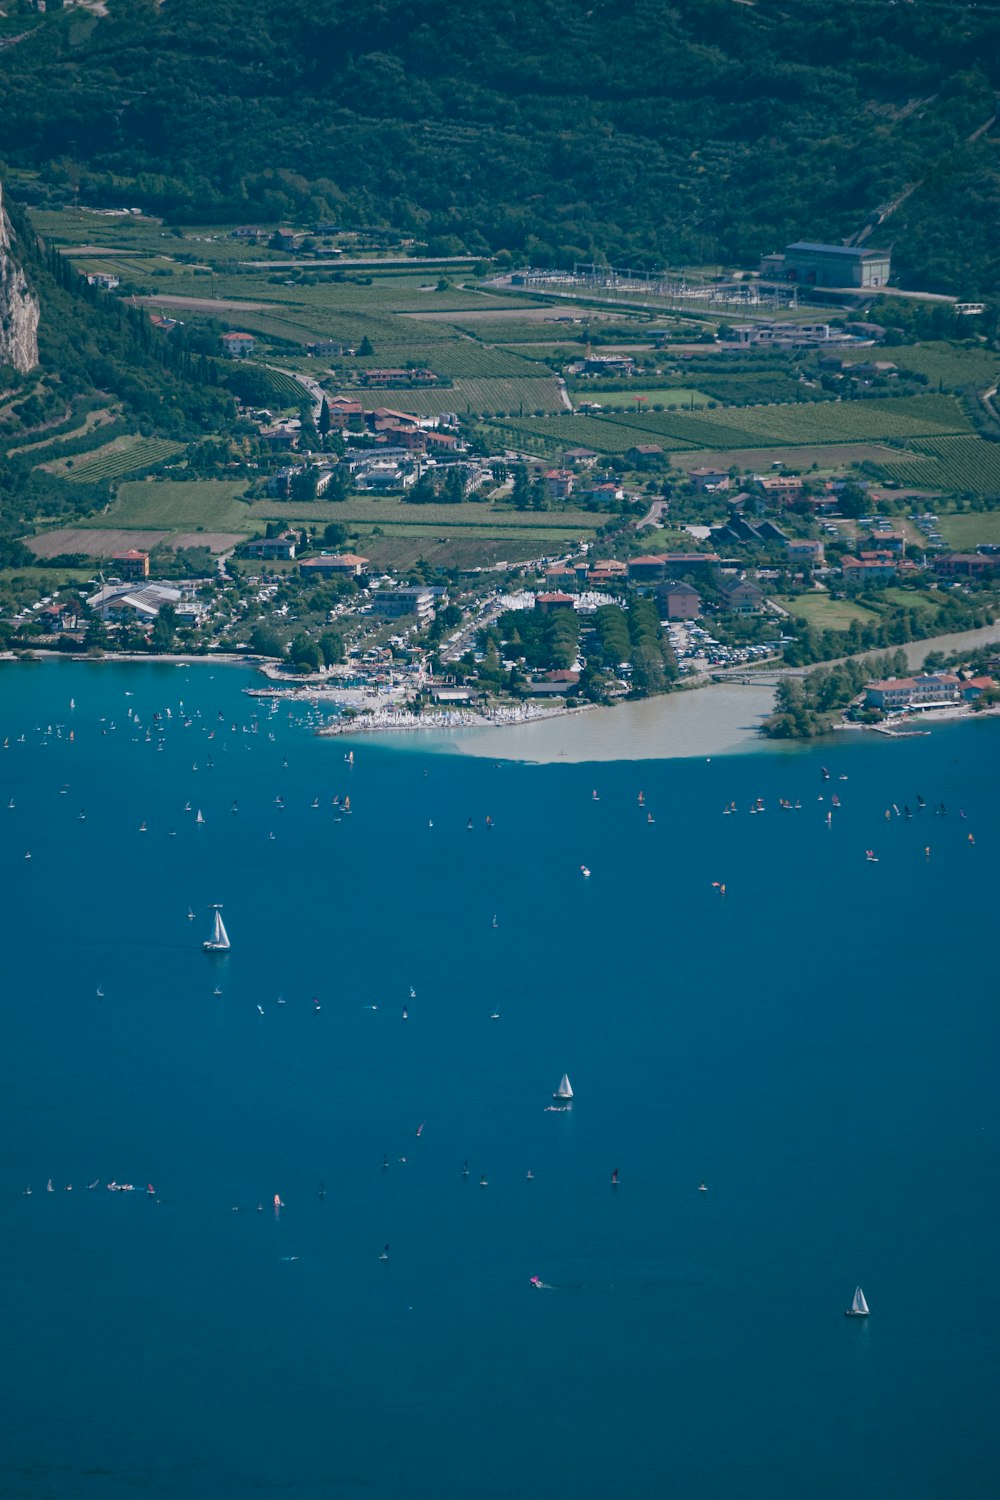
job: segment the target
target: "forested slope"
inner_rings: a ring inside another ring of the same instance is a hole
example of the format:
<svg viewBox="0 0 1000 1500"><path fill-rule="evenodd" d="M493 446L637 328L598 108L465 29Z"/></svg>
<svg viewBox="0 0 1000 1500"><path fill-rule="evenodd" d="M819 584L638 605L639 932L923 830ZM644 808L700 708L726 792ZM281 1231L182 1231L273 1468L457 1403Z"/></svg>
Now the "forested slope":
<svg viewBox="0 0 1000 1500"><path fill-rule="evenodd" d="M595 0L585 8L576 0L239 0L112 0L105 19L77 9L56 12L0 56L0 140L7 163L92 200L135 203L188 222L330 218L349 226L387 225L431 239L434 250L510 251L539 263L591 256L676 262L749 260L796 237L840 239L856 232L872 212L919 184L870 242L894 245L898 276L906 285L978 295L997 287L1000 172L996 129L975 133L992 118L1000 75L1000 11L936 1L790 0Z"/></svg>

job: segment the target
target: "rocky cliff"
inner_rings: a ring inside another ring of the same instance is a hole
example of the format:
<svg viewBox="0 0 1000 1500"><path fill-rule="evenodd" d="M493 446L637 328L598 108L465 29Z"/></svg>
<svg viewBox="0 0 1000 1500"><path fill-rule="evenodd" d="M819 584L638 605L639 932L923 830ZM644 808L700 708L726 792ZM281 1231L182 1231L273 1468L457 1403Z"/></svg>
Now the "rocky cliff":
<svg viewBox="0 0 1000 1500"><path fill-rule="evenodd" d="M38 364L38 329L40 313L38 300L31 291L23 270L12 253L10 223L2 203L2 188L0 188L0 364L9 364L21 373L27 373Z"/></svg>

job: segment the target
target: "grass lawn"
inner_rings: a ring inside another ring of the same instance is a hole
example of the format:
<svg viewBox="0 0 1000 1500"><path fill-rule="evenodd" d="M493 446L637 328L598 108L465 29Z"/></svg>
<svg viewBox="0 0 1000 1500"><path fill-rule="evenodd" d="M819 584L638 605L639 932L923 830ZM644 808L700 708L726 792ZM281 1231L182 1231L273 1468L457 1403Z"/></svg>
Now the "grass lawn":
<svg viewBox="0 0 1000 1500"><path fill-rule="evenodd" d="M880 591L880 596L888 602L904 607L917 609L927 614L933 618L938 614L940 607L940 602L927 594L917 593L901 588L888 587Z"/></svg>
<svg viewBox="0 0 1000 1500"><path fill-rule="evenodd" d="M54 567L28 566L0 569L0 584L29 584L48 593L57 587L69 584L87 584L94 576L94 568Z"/></svg>
<svg viewBox="0 0 1000 1500"><path fill-rule="evenodd" d="M540 538L535 534L519 537L503 536L491 531L477 535L473 532L463 531L447 536L422 535L408 529L404 533L394 528L390 533L379 536L365 534L359 539L358 548L378 568L405 572L421 558L438 567L467 569L491 566L502 561L521 562L538 556L541 550ZM557 541L551 550L559 548Z"/></svg>
<svg viewBox="0 0 1000 1500"><path fill-rule="evenodd" d="M853 621L865 624L879 618L874 612L848 600L833 599L825 592L815 591L797 596L772 595L775 604L788 611L793 618L802 618L811 626L817 629L841 630L848 628Z"/></svg>
<svg viewBox="0 0 1000 1500"><path fill-rule="evenodd" d="M152 527L170 529L247 532L254 530L250 507L237 498L247 489L244 481L154 481L127 481L120 485L117 497L104 512L87 520L89 527Z"/></svg>
<svg viewBox="0 0 1000 1500"><path fill-rule="evenodd" d="M974 551L976 546L981 543L1000 544L1000 510L977 513L948 514L939 509L939 530L949 546L959 551Z"/></svg>

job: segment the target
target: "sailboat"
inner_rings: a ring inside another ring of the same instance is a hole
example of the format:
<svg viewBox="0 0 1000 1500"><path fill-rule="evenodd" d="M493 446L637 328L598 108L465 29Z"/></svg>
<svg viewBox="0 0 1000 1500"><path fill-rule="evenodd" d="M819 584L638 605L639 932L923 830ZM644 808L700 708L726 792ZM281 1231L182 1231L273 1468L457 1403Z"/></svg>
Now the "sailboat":
<svg viewBox="0 0 1000 1500"><path fill-rule="evenodd" d="M205 821L204 817L200 808L197 811L195 820L196 824L203 825Z"/></svg>
<svg viewBox="0 0 1000 1500"><path fill-rule="evenodd" d="M862 1288L858 1286L855 1292L851 1307L845 1310L845 1315L849 1317L865 1317L869 1316L869 1308L863 1293Z"/></svg>
<svg viewBox="0 0 1000 1500"><path fill-rule="evenodd" d="M207 952L214 952L227 951L232 947L221 916L221 907L217 905L214 907L215 915L211 936L203 942L203 950Z"/></svg>
<svg viewBox="0 0 1000 1500"><path fill-rule="evenodd" d="M563 1100L571 1100L573 1097L573 1091L567 1074L564 1073L552 1098Z"/></svg>

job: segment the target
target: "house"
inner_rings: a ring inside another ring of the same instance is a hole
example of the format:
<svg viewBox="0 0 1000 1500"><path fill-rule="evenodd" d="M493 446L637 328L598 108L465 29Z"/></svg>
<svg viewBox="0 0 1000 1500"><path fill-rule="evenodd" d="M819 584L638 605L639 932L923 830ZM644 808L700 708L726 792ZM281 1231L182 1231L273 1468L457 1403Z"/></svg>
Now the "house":
<svg viewBox="0 0 1000 1500"><path fill-rule="evenodd" d="M342 554L325 554L302 562L299 567L304 575L313 575L354 578L359 578L364 574L368 566L369 560L356 554L346 553Z"/></svg>
<svg viewBox="0 0 1000 1500"><path fill-rule="evenodd" d="M936 559L934 566L936 572L942 576L954 578L979 578L988 577L1000 570L1000 557L981 554L953 553Z"/></svg>
<svg viewBox="0 0 1000 1500"><path fill-rule="evenodd" d="M578 493L585 500L598 503L616 502L624 498L624 491L617 479L604 479L584 481Z"/></svg>
<svg viewBox="0 0 1000 1500"><path fill-rule="evenodd" d="M597 586L624 582L628 574L628 567L625 562L615 559L604 559L596 562L589 568L589 579L590 583Z"/></svg>
<svg viewBox="0 0 1000 1500"><path fill-rule="evenodd" d="M608 354L604 355L588 354L583 361L583 369L587 374L618 376L630 376L634 373L635 365L635 360L630 356L618 354Z"/></svg>
<svg viewBox="0 0 1000 1500"><path fill-rule="evenodd" d="M627 575L630 582L655 582L662 581L665 576L666 556L661 554L639 556L629 560L627 568Z"/></svg>
<svg viewBox="0 0 1000 1500"><path fill-rule="evenodd" d="M296 447L299 439L299 429L286 424L277 424L272 426L262 426L259 430L259 438L271 451L276 452L290 451Z"/></svg>
<svg viewBox="0 0 1000 1500"><path fill-rule="evenodd" d="M668 571L677 572L689 571L701 568L714 569L722 562L720 557L716 552L698 553L678 553L665 553L664 561Z"/></svg>
<svg viewBox="0 0 1000 1500"><path fill-rule="evenodd" d="M380 589L372 597L372 606L373 610L390 618L399 618L414 614L422 627L433 619L435 611L435 594L429 589L422 586Z"/></svg>
<svg viewBox="0 0 1000 1500"><path fill-rule="evenodd" d="M599 456L595 451L582 447L565 449L563 457L566 464L587 468L591 467L596 463Z"/></svg>
<svg viewBox="0 0 1000 1500"><path fill-rule="evenodd" d="M360 373L361 383L366 386L383 386L390 387L431 385L439 379L430 368L372 368Z"/></svg>
<svg viewBox="0 0 1000 1500"><path fill-rule="evenodd" d="M731 481L728 470L723 470L707 466L699 466L689 470L688 477L698 493L729 489Z"/></svg>
<svg viewBox="0 0 1000 1500"><path fill-rule="evenodd" d="M955 675L944 673L934 673L902 678L887 679L867 685L865 701L867 706L893 711L915 708L930 708L946 706L959 701L961 696L961 680Z"/></svg>
<svg viewBox="0 0 1000 1500"><path fill-rule="evenodd" d="M347 351L347 347L341 342L331 339L319 339L307 344L307 351L311 356L328 358L343 356Z"/></svg>
<svg viewBox="0 0 1000 1500"><path fill-rule="evenodd" d="M112 290L117 288L120 284L120 278L115 275L107 273L92 273L87 275L86 278L88 285L101 287L106 290Z"/></svg>
<svg viewBox="0 0 1000 1500"><path fill-rule="evenodd" d="M890 582L895 577L898 570L897 560L888 552L862 552L859 557L845 556L842 561L841 572L845 583L868 585Z"/></svg>
<svg viewBox="0 0 1000 1500"><path fill-rule="evenodd" d="M336 397L327 402L332 427L344 430L353 418L360 423L364 418L364 408L360 401L344 397Z"/></svg>
<svg viewBox="0 0 1000 1500"><path fill-rule="evenodd" d="M553 469L545 472L543 478L548 499L563 500L569 499L575 484L575 477L573 473L564 469Z"/></svg>
<svg viewBox="0 0 1000 1500"><path fill-rule="evenodd" d="M537 594L535 598L535 609L546 614L555 612L564 609L574 609L574 596L560 591L553 592Z"/></svg>
<svg viewBox="0 0 1000 1500"><path fill-rule="evenodd" d="M906 537L904 532L899 529L886 528L877 530L865 539L863 546L868 550L894 554L900 557L905 556L906 546Z"/></svg>
<svg viewBox="0 0 1000 1500"><path fill-rule="evenodd" d="M54 604L40 611L37 617L40 626L44 634L54 634L79 630L84 624L77 607L74 603L67 602Z"/></svg>
<svg viewBox="0 0 1000 1500"><path fill-rule="evenodd" d="M150 571L149 553L143 551L135 550L129 550L113 554L110 560L113 564L116 571L122 580L139 580L148 578Z"/></svg>
<svg viewBox="0 0 1000 1500"><path fill-rule="evenodd" d="M295 532L287 531L277 536L258 538L245 543L240 550L244 557L266 560L291 560L295 557L298 538Z"/></svg>
<svg viewBox="0 0 1000 1500"><path fill-rule="evenodd" d="M960 691L962 699L966 702L974 702L985 691L989 689L995 689L997 685L994 679L988 675L964 679L961 683Z"/></svg>
<svg viewBox="0 0 1000 1500"><path fill-rule="evenodd" d="M657 601L667 620L689 620L698 618L701 612L701 595L690 585L681 581L668 581L656 589L655 593Z"/></svg>
<svg viewBox="0 0 1000 1500"><path fill-rule="evenodd" d="M790 538L785 541L786 550L789 562L811 568L821 566L824 561L824 547L822 541L805 539Z"/></svg>
<svg viewBox="0 0 1000 1500"><path fill-rule="evenodd" d="M236 331L223 334L221 340L224 355L229 358L246 358L252 353L255 347L255 339L250 333Z"/></svg>
<svg viewBox="0 0 1000 1500"><path fill-rule="evenodd" d="M263 228L252 226L237 226L231 232L231 238L247 243L258 243L267 237L267 231Z"/></svg>
<svg viewBox="0 0 1000 1500"><path fill-rule="evenodd" d="M529 680L523 684L522 691L526 696L541 697L552 697L569 696L575 693L579 687L580 673L570 670L559 670L547 673L543 678Z"/></svg>
<svg viewBox="0 0 1000 1500"><path fill-rule="evenodd" d="M563 584L576 583L578 575L574 568L564 565L547 568L544 575L546 585L554 587Z"/></svg>
<svg viewBox="0 0 1000 1500"><path fill-rule="evenodd" d="M760 587L751 580L745 579L733 579L724 581L720 587L721 604L727 612L742 615L749 615L761 612L764 602L764 594Z"/></svg>
<svg viewBox="0 0 1000 1500"><path fill-rule="evenodd" d="M624 453L624 460L629 467L637 469L645 469L657 467L663 464L665 460L664 450L661 446L653 444L639 444L631 447Z"/></svg>

